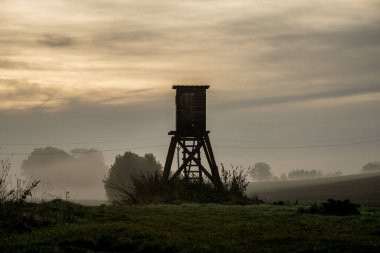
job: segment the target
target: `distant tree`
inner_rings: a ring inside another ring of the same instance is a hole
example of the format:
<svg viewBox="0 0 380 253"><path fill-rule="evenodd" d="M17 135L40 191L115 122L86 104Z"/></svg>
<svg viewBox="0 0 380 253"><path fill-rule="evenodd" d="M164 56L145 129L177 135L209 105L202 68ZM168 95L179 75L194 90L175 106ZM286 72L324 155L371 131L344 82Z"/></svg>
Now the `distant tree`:
<svg viewBox="0 0 380 253"><path fill-rule="evenodd" d="M70 153L54 147L45 147L43 148L35 148L28 157L22 163L21 167L23 176L32 176L39 179L43 183L47 183L51 184L56 194L62 193L65 191L70 191L71 195L77 198L88 199L101 199L105 197L104 191L102 185L102 180L104 177L107 168L105 164L104 158L102 153L93 149L73 149Z"/></svg>
<svg viewBox="0 0 380 253"><path fill-rule="evenodd" d="M255 181L264 181L269 180L273 178L273 174L271 172L271 168L267 163L261 162L257 162L254 167L250 170L250 174L251 178Z"/></svg>
<svg viewBox="0 0 380 253"><path fill-rule="evenodd" d="M344 174L340 171L335 171L337 172L329 173L326 175L324 176L329 177L336 177L341 176Z"/></svg>
<svg viewBox="0 0 380 253"><path fill-rule="evenodd" d="M131 152L125 152L124 155L117 155L114 163L111 167L109 171L108 175L103 181L104 185L108 199L112 201L117 200L124 196L129 192L133 191L133 178L144 176L152 175L156 173L161 173L162 166L156 159L153 154L145 154L143 157Z"/></svg>
<svg viewBox="0 0 380 253"><path fill-rule="evenodd" d="M293 170L288 173L288 178L291 179L308 179L322 177L322 172L319 170L313 170L295 169L297 170Z"/></svg>
<svg viewBox="0 0 380 253"><path fill-rule="evenodd" d="M376 162L376 161L374 162L370 162L365 165L362 167L362 171L363 173L372 172L380 172L380 162Z"/></svg>
<svg viewBox="0 0 380 253"><path fill-rule="evenodd" d="M47 147L43 148L35 148L31 153L26 160L23 161L21 167L24 171L25 173L30 174L38 173L38 168L42 167L49 166L52 164L56 164L58 162L68 161L72 159L72 157L68 153L63 150L53 147Z"/></svg>
<svg viewBox="0 0 380 253"><path fill-rule="evenodd" d="M280 177L281 180L287 180L287 175L284 173L282 173Z"/></svg>

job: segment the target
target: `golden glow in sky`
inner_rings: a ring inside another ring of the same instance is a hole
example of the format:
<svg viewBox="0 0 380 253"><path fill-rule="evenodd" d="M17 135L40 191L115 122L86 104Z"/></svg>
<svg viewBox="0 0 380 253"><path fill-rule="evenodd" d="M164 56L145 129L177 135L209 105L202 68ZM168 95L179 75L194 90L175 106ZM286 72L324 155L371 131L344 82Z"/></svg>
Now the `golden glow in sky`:
<svg viewBox="0 0 380 253"><path fill-rule="evenodd" d="M350 101L350 97L361 96L377 97L380 91L378 66L378 59L380 39L378 34L380 6L377 1L364 0L360 1L247 1L176 1L172 0L154 1L129 1L9 0L2 0L0 4L0 85L1 110L29 109L54 110L67 108L73 100L108 105L138 103L170 92L170 85L176 83L209 83L213 85L213 89L229 95L230 100L253 100L267 98L269 103L284 96L304 101L337 98ZM311 94L321 94L317 98Z"/></svg>

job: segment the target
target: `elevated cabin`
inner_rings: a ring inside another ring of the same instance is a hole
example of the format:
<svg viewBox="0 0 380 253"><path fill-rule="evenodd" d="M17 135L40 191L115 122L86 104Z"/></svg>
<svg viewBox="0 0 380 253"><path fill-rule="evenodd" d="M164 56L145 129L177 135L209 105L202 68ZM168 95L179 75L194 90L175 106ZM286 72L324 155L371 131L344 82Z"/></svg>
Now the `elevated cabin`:
<svg viewBox="0 0 380 253"><path fill-rule="evenodd" d="M206 131L206 91L209 87L209 85L174 85L172 89L176 89L176 133L181 136L192 137L203 135Z"/></svg>

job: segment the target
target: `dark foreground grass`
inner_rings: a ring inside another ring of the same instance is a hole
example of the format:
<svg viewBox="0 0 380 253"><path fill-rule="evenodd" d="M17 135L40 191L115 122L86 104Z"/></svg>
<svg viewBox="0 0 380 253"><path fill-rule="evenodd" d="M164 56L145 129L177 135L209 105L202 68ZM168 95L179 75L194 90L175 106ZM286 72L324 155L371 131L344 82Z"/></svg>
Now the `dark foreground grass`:
<svg viewBox="0 0 380 253"><path fill-rule="evenodd" d="M363 215L339 217L297 213L297 206L254 205L242 206L206 204L162 205L134 206L105 206L91 207L73 206L61 208L47 205L45 215L39 218L44 221L44 225L38 226L28 232L9 233L1 235L0 244L0 252L380 252L380 208L370 207L363 207L360 210ZM78 215L71 216L71 211Z"/></svg>

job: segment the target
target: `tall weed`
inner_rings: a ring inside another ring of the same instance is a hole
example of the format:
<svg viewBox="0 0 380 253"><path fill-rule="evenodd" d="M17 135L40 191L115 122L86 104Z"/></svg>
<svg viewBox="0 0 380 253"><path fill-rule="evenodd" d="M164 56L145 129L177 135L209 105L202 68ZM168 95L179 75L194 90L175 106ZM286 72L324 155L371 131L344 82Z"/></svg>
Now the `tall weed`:
<svg viewBox="0 0 380 253"><path fill-rule="evenodd" d="M256 198L250 200L245 193L248 183L248 171L240 167L234 167L230 170L225 169L222 164L221 174L222 178L223 189L219 189L212 184L208 179L201 182L192 182L180 177L167 182L163 178L162 174L158 172L148 175L142 174L138 177L132 177L133 186L128 189L118 184L109 182L106 186L118 191L120 198L113 203L134 203L139 204L162 203L182 203L186 202L205 203L237 203L241 204L260 203L262 202Z"/></svg>
<svg viewBox="0 0 380 253"><path fill-rule="evenodd" d="M16 177L12 177L10 173L11 165L11 158L6 158L8 159L0 160L0 230L24 230L33 222L31 217L24 212L27 202L32 196L32 192L34 188L36 188L40 181L34 180L25 180Z"/></svg>

